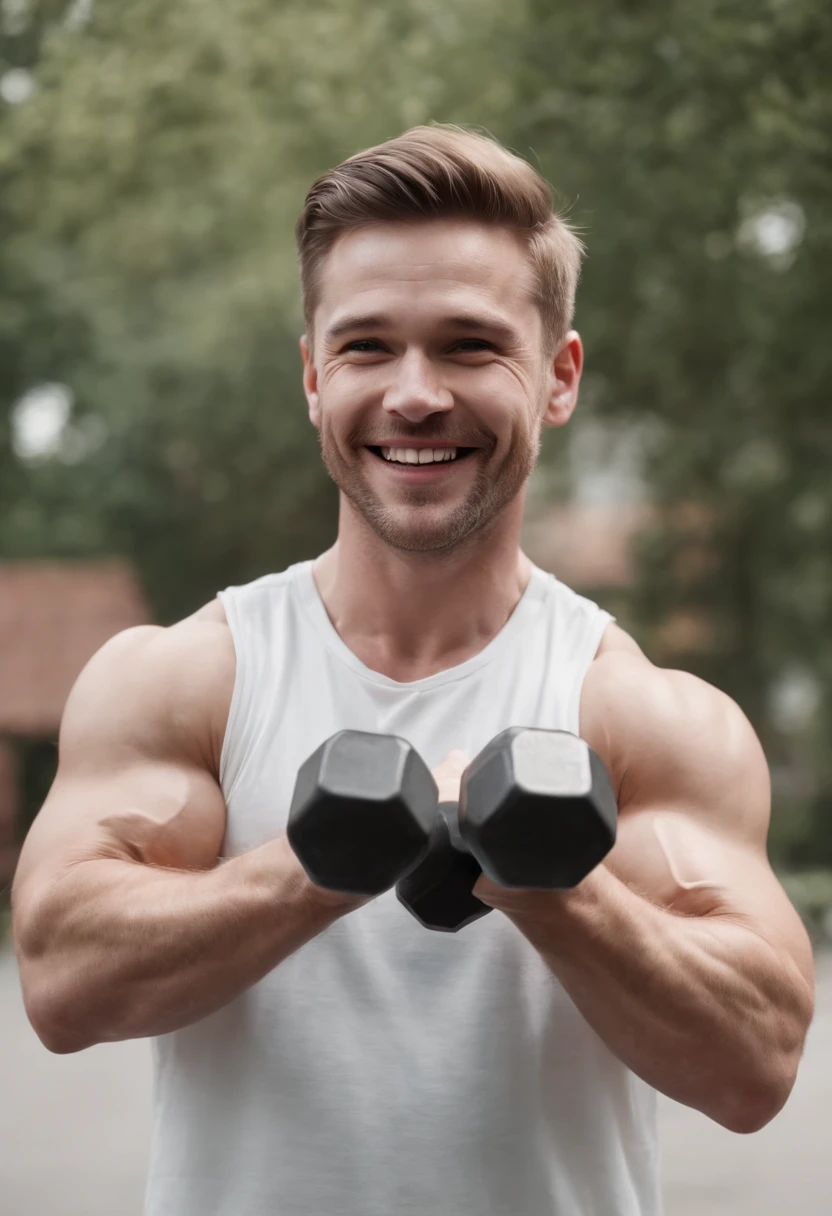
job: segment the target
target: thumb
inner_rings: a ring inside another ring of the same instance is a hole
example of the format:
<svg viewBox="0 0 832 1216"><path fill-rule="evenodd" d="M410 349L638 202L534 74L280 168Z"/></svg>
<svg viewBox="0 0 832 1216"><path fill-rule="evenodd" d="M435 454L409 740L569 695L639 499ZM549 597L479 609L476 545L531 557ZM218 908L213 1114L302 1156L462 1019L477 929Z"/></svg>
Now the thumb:
<svg viewBox="0 0 832 1216"><path fill-rule="evenodd" d="M450 752L437 767L431 771L439 789L439 802L458 802L461 778L469 762L468 756L462 751L457 749Z"/></svg>

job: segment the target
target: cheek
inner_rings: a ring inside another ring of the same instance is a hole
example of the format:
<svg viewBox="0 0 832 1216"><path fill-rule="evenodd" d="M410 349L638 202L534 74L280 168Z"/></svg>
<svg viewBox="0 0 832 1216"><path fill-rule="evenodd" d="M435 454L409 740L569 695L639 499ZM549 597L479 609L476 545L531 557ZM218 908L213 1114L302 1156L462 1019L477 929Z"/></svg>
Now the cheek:
<svg viewBox="0 0 832 1216"><path fill-rule="evenodd" d="M350 395L365 395L390 378L389 366L385 363L349 362L334 362L324 367L321 374L321 381L334 391Z"/></svg>
<svg viewBox="0 0 832 1216"><path fill-rule="evenodd" d="M495 435L495 454L505 460L525 460L529 449L536 447L541 430L540 414L535 403L525 399L507 401L504 397L501 401L494 403L494 408L485 413L480 414L480 420Z"/></svg>
<svg viewBox="0 0 832 1216"><path fill-rule="evenodd" d="M357 408L366 398L366 391L359 378L355 376L350 368L339 368L323 376L319 383L319 398L322 411L332 419L336 418L340 421Z"/></svg>
<svg viewBox="0 0 832 1216"><path fill-rule="evenodd" d="M541 391L538 384L516 370L499 364L492 364L480 369L471 369L467 377L454 386L456 400L470 404L480 420L499 434L507 428L515 432L527 432L531 430L540 411Z"/></svg>
<svg viewBox="0 0 832 1216"><path fill-rule="evenodd" d="M368 409L378 406L383 398L384 386L378 373L371 368L358 368L343 366L334 369L326 374L320 386L320 406L334 419L339 430L357 422L359 415L366 418Z"/></svg>

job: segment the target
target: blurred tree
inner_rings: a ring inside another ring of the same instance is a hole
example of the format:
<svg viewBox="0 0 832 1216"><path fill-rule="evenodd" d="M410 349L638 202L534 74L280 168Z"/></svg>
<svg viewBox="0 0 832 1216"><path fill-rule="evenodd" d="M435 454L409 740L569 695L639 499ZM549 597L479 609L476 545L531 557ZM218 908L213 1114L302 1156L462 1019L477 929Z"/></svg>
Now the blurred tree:
<svg viewBox="0 0 832 1216"><path fill-rule="evenodd" d="M0 326L0 520L4 519L25 491L25 471L14 458L11 428L11 404L26 385L26 352L21 332L25 326L24 315L38 311L24 282L15 275L6 257L13 228L13 214L8 205L8 192L0 188ZM12 107L26 99L33 86L33 70L38 60L41 42L47 17L45 12L31 13L24 1L4 0L0 7L0 134L13 112Z"/></svg>
<svg viewBox="0 0 832 1216"><path fill-rule="evenodd" d="M354 151L435 115L482 122L500 111L508 94L498 66L501 35L516 19L493 0L399 0L374 11L358 0L272 5L263 0L245 0L234 6L185 0L177 6L148 0L123 10L76 5L48 30L33 96L4 114L0 134L0 192L4 214L5 379L0 387L6 407L24 385L65 384L75 407L51 458L19 464L0 535L5 554L122 552L136 559L162 620L192 609L228 582L242 581L320 550L334 537L335 495L320 462L302 396L297 338L302 327L291 229L312 178ZM25 352L25 367L10 374L14 351Z"/></svg>
<svg viewBox="0 0 832 1216"><path fill-rule="evenodd" d="M579 322L589 350L584 409L592 416L639 430L650 494L659 509L659 524L645 540L643 574L631 606L634 622L653 655L701 674L734 696L754 720L777 773L804 772L809 783L782 789L776 841L794 856L832 858L832 486L832 425L827 415L832 353L827 331L832 285L827 269L832 251L832 9L816 0L708 0L696 5L598 0L591 5L555 6L548 0L530 0L529 23L516 52L523 62L512 138L516 147L534 149L550 177L578 201L572 217L587 229L590 253L579 302ZM670 636L665 623L683 609L693 627ZM800 805L812 819L811 840L801 843Z"/></svg>
<svg viewBox="0 0 832 1216"><path fill-rule="evenodd" d="M795 857L832 856L832 520L832 430L824 414L832 351L824 330L832 289L825 267L832 238L827 202L832 184L832 11L818 0L723 0L557 5L551 0L395 0L376 10L357 0L167 4L154 0L118 10L77 0L68 8L2 0L2 12L19 14L14 55L40 56L30 98L0 107L0 545L6 554L124 552L137 560L163 621L190 610L218 588L319 550L333 536L334 501L305 418L296 348L300 319L291 233L311 178L355 150L429 118L481 123L542 167L585 232L590 253L579 298L579 324L588 347L588 371L579 418L638 435L660 525L644 541L644 575L628 606L633 625L657 659L696 671L734 696L758 727L776 771L811 774L806 789L783 790L776 846ZM43 383L65 385L75 405L53 456L40 461L12 458L7 411L25 390ZM671 634L666 624L683 610L693 624Z"/></svg>

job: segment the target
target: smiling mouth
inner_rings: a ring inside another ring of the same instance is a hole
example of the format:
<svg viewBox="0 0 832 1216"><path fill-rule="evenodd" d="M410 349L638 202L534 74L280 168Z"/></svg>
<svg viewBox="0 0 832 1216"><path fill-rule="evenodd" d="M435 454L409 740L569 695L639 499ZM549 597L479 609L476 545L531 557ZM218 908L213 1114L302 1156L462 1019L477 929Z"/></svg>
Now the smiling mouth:
<svg viewBox="0 0 832 1216"><path fill-rule="evenodd" d="M369 446L368 450L381 461L389 464L412 467L433 466L440 464L456 463L467 458L478 449L471 447L449 447L432 449L427 447L419 448Z"/></svg>

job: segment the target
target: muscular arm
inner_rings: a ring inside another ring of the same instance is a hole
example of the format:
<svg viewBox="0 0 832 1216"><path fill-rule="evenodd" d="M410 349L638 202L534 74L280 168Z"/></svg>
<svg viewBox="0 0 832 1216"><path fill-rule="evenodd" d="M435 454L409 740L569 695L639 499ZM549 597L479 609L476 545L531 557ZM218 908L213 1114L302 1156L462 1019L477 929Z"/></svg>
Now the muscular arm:
<svg viewBox="0 0 832 1216"><path fill-rule="evenodd" d="M688 674L658 670L637 654L613 652L596 660L587 678L583 696L581 733L604 760L620 798L618 843L604 862L571 892L506 891L481 877L475 894L507 914L543 956L586 1019L620 1059L653 1087L739 1133L759 1130L782 1108L791 1090L813 1010L814 970L809 938L769 865L765 848L770 808L768 770L758 739L739 708L725 696Z"/></svg>
<svg viewBox="0 0 832 1216"><path fill-rule="evenodd" d="M207 620L193 618L170 629L145 628L129 631L107 644L82 673L68 701L61 729L58 772L51 791L24 844L12 891L14 940L28 1015L43 1042L54 1052L72 1052L98 1042L166 1033L208 1015L237 996L357 902L313 887L283 836L217 866L227 818L218 779L219 756L234 679L234 652L227 626L209 614Z"/></svg>

